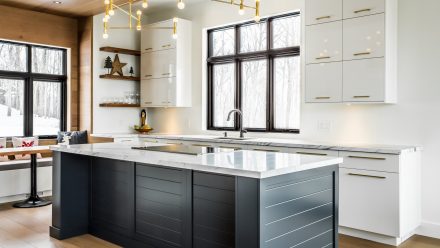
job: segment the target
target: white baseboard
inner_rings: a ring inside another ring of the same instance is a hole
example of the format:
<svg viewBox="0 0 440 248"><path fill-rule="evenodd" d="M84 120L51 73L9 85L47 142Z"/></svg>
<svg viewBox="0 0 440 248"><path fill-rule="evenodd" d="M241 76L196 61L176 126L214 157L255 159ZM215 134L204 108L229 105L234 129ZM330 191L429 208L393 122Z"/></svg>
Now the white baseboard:
<svg viewBox="0 0 440 248"><path fill-rule="evenodd" d="M0 204L6 203L15 202L19 201L24 200L30 195L28 194L22 194L18 195L10 196L0 197ZM51 196L53 191L49 190L48 191L38 192L38 195L41 197Z"/></svg>
<svg viewBox="0 0 440 248"><path fill-rule="evenodd" d="M433 238L440 239L440 223L438 223L423 221L422 223L416 231L416 234Z"/></svg>

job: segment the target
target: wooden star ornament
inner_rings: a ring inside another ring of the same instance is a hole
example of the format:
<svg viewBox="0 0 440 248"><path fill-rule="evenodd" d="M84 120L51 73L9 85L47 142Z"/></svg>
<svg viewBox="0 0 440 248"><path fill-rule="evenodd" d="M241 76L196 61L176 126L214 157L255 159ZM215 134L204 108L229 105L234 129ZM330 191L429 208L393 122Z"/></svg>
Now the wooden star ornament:
<svg viewBox="0 0 440 248"><path fill-rule="evenodd" d="M116 73L120 75L121 76L123 76L123 73L122 68L128 64L126 63L121 63L119 57L117 53L115 57L115 58L112 64L112 69L110 75L114 75Z"/></svg>

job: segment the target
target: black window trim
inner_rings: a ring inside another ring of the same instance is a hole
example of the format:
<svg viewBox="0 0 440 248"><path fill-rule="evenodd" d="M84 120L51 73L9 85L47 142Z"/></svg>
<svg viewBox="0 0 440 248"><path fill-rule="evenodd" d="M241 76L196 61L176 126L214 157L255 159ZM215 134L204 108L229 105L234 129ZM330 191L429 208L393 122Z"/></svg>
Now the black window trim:
<svg viewBox="0 0 440 248"><path fill-rule="evenodd" d="M275 119L274 112L274 59L281 57L293 57L300 56L300 46L275 49L272 48L272 20L289 17L300 16L300 11L263 18L260 22L267 22L267 49L263 51L240 53L240 27L255 24L254 20L233 25L225 26L208 30L207 49L208 47L207 70L207 129L214 131L239 131L240 122L237 114L235 114L234 123L234 127L218 127L214 126L214 119L213 112L214 108L213 97L213 66L222 64L234 63L235 67L235 95L234 108L242 109L241 98L241 62L252 60L267 59L268 63L267 76L267 99L266 128L246 128L247 131L253 132L292 133L299 134L301 129L276 129L274 126ZM213 50L212 43L212 32L228 29L235 29L235 54L222 56L212 57Z"/></svg>
<svg viewBox="0 0 440 248"><path fill-rule="evenodd" d="M60 83L61 85L61 105L60 131L67 131L67 53L67 49L37 45L26 43L22 43L5 40L0 40L1 43L7 43L15 45L24 46L27 48L27 55L26 59L27 71L25 72L0 70L0 78L5 79L16 79L24 81L24 114L23 137L35 136L33 133L33 82L38 81ZM41 48L62 51L63 53L63 71L62 75L35 73L32 72L32 48ZM52 139L57 137L57 135L38 135L39 139Z"/></svg>

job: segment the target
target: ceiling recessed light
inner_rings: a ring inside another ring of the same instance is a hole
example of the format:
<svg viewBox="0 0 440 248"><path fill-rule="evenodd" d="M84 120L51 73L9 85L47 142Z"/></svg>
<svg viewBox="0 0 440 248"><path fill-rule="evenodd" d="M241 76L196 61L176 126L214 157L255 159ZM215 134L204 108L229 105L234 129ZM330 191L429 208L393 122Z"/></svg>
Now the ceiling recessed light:
<svg viewBox="0 0 440 248"><path fill-rule="evenodd" d="M60 1L53 1L53 4L62 4L62 2Z"/></svg>

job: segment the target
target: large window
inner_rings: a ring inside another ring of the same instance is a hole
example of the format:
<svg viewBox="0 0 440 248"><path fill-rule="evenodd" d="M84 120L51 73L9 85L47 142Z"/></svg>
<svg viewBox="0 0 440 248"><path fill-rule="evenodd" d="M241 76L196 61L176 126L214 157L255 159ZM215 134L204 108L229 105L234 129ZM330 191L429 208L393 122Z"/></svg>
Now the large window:
<svg viewBox="0 0 440 248"><path fill-rule="evenodd" d="M239 124L239 117L227 122L227 113L233 109L240 109L243 114L243 126L249 131L272 132L299 132L300 114L300 38L301 29L299 12L285 15L271 17L263 20L259 23L250 22L208 30L208 126L208 130L238 130Z"/></svg>
<svg viewBox="0 0 440 248"><path fill-rule="evenodd" d="M41 137L51 137L66 129L66 49L61 49L32 45L0 41L0 137L23 136L32 136L37 135Z"/></svg>

